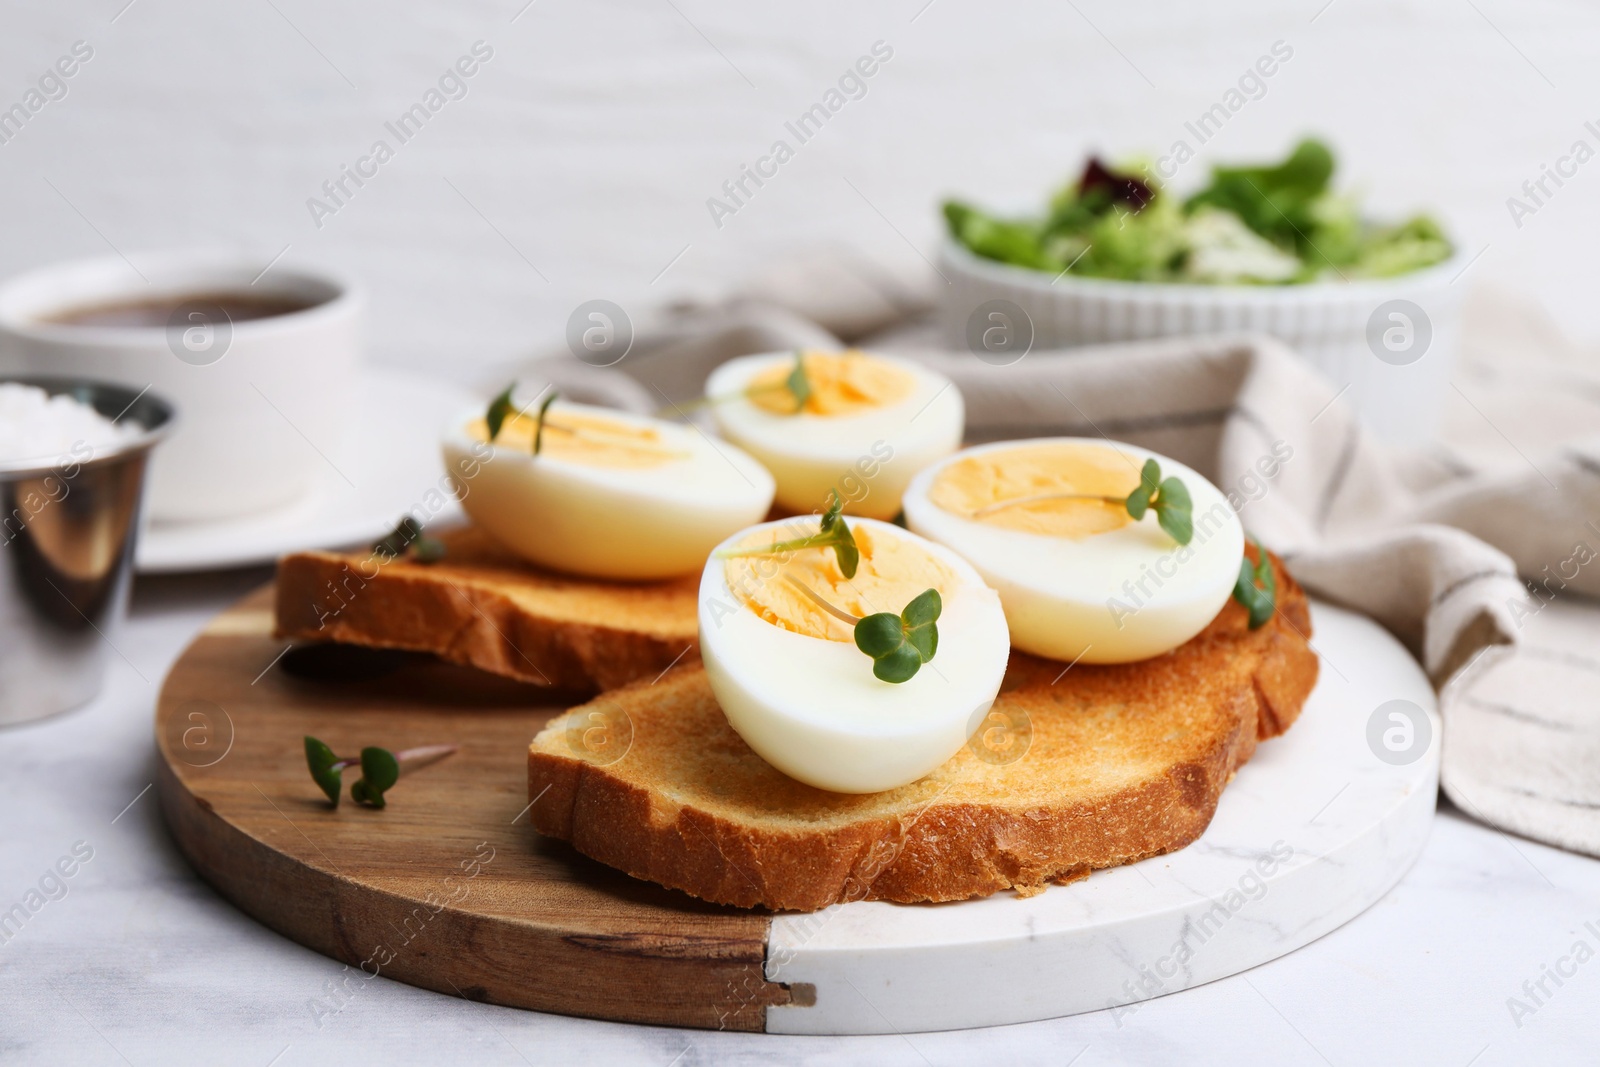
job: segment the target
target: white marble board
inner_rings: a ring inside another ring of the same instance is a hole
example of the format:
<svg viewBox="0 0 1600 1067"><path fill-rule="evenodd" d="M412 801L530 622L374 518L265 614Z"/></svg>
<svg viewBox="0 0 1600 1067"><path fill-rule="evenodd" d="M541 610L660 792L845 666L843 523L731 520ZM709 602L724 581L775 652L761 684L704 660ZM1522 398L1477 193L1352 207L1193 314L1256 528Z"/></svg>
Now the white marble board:
<svg viewBox="0 0 1600 1067"><path fill-rule="evenodd" d="M1366 618L1318 602L1313 606L1314 646L1323 660L1320 679L1297 723L1283 737L1263 743L1225 791L1207 832L1190 847L1023 899L1007 892L981 900L923 907L857 901L810 915L784 915L773 920L765 972L770 980L814 985L815 1004L768 1007L767 1032L826 1034L903 1033L1008 1024L1115 1007L1119 1019L1137 1012L1145 1001L1246 970L1300 948L1343 924L1379 900L1408 870L1424 848L1434 814L1439 762L1439 730L1434 693L1420 667L1396 640ZM1424 711L1429 728L1393 735L1388 762L1369 741L1369 723L1381 704L1406 700Z"/></svg>

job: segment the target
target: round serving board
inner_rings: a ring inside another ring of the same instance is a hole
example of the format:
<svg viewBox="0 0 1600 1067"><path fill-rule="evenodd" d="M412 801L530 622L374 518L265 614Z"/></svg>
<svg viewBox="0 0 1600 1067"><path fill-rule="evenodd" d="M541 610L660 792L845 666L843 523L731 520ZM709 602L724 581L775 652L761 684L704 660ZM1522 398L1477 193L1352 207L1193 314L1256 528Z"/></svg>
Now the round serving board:
<svg viewBox="0 0 1600 1067"><path fill-rule="evenodd" d="M1282 738L1263 744L1226 790L1208 832L1191 847L1024 898L1005 892L986 899L929 907L857 901L808 915L760 913L713 905L617 873L528 828L526 745L555 708L541 691L418 657L315 646L281 657L286 643L272 639L270 587L214 619L177 662L164 684L156 715L161 805L172 834L198 872L238 907L290 938L351 965L347 985L378 975L475 1000L576 1015L672 1025L798 1033L888 1033L1009 1023L1106 1008L1135 1013L1143 1000L1229 975L1275 958L1328 933L1378 900L1412 864L1425 843L1435 803L1439 735L1432 690L1407 652L1373 623L1322 604L1313 607L1322 676L1298 723ZM339 753L456 741L460 753L404 777L384 811L328 804L306 773L304 734L319 736ZM1378 707L1396 699L1422 709L1412 735Z"/></svg>

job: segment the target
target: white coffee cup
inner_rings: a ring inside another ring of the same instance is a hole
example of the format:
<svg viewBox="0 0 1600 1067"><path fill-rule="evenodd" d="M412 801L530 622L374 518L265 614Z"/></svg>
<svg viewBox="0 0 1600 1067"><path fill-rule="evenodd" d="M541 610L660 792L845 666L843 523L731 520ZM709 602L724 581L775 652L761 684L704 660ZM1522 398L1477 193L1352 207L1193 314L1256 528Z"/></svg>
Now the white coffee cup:
<svg viewBox="0 0 1600 1067"><path fill-rule="evenodd" d="M149 514L157 522L216 520L276 508L298 499L343 449L362 344L363 295L354 285L329 273L215 252L167 252L69 262L32 271L0 284L0 374L52 375L110 381L152 391L172 401L178 409L177 429L153 458L148 491ZM176 310L166 326L106 326L48 321L81 309L174 299L196 298ZM304 306L287 313L233 321L214 297L223 294L257 300L279 300Z"/></svg>

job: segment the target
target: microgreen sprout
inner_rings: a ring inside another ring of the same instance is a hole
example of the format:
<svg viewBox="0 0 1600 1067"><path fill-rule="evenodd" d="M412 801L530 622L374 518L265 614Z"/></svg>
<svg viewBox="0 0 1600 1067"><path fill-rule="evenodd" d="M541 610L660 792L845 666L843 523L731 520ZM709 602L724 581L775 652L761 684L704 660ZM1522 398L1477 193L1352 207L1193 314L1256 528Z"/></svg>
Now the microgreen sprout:
<svg viewBox="0 0 1600 1067"><path fill-rule="evenodd" d="M371 746L363 748L359 757L339 757L323 742L307 734L304 738L304 748L310 775L335 808L339 804L342 782L342 772L346 767L359 766L363 776L352 784L350 792L353 801L368 807L383 808L386 803L384 794L397 783L403 764L409 764L411 770L429 764L452 754L459 748L453 744L421 746L394 753L381 747Z"/></svg>
<svg viewBox="0 0 1600 1067"><path fill-rule="evenodd" d="M532 454L537 455L542 451L542 439L548 410L552 404L559 396L558 392L552 390L540 404L536 421L532 449Z"/></svg>
<svg viewBox="0 0 1600 1067"><path fill-rule="evenodd" d="M517 383L513 381L499 394L491 402L486 412L485 418L489 441L493 442L500 432L507 418L514 411L512 395Z"/></svg>
<svg viewBox="0 0 1600 1067"><path fill-rule="evenodd" d="M780 555L807 548L830 548L834 551L839 568L845 579L854 578L859 564L860 554L852 533L842 515L843 502L836 490L831 492L831 503L820 519L819 533L783 541L775 541L767 546L723 550L717 553L719 558L731 558Z"/></svg>
<svg viewBox="0 0 1600 1067"><path fill-rule="evenodd" d="M1152 458L1146 460L1141 472L1141 483L1127 498L1124 504L1129 515L1137 521L1142 519L1147 509L1155 512L1160 526L1180 545L1187 545L1193 538L1192 502L1186 486L1177 476L1162 479L1159 463Z"/></svg>
<svg viewBox="0 0 1600 1067"><path fill-rule="evenodd" d="M812 389L806 373L803 353L796 350L794 366L785 380L784 385L793 396L795 400L795 413L799 414L812 394Z"/></svg>
<svg viewBox="0 0 1600 1067"><path fill-rule="evenodd" d="M898 616L887 612L876 613L863 618L855 625L854 635L856 646L874 660L873 674L881 680L893 683L905 682L915 675L922 665L934 658L938 643L937 620L942 612L942 599L937 589L929 588L911 600Z"/></svg>
<svg viewBox="0 0 1600 1067"><path fill-rule="evenodd" d="M794 365L784 380L761 386L753 386L722 396L706 396L661 409L657 414L664 416L674 413L683 414L687 411L772 392L787 391L795 400L794 414L800 414L814 391L806 372L803 351L797 350L794 355Z"/></svg>
<svg viewBox="0 0 1600 1067"><path fill-rule="evenodd" d="M549 417L549 408L559 397L559 392L551 391L542 401L535 415L531 454L538 455L542 452L543 438L545 430L557 431L570 437L609 447L614 447L671 459L687 458L692 453L667 447L635 434L631 436L626 428L613 429L603 425L559 422ZM513 382L490 403L485 415L488 439L492 444L508 422L526 417L526 410L516 408L511 397L517 383Z"/></svg>
<svg viewBox="0 0 1600 1067"><path fill-rule="evenodd" d="M515 408L512 397L517 383L514 381L491 401L485 414L485 420L489 442L493 443L509 418L523 414ZM538 455L542 447L542 436L549 407L560 395L552 389L539 406L531 454Z"/></svg>
<svg viewBox="0 0 1600 1067"><path fill-rule="evenodd" d="M1122 506L1135 521L1141 520L1147 511L1154 512L1161 527L1180 545L1187 545L1193 538L1192 501L1185 484L1175 476L1163 479L1158 461L1152 458L1146 460L1141 471L1140 483L1126 498L1108 495L1054 492L1027 495L998 502L973 511L970 517L979 518L1012 507L1052 500L1091 500Z"/></svg>
<svg viewBox="0 0 1600 1067"><path fill-rule="evenodd" d="M422 563L432 563L444 558L446 552L444 544L439 540L425 536L423 527L412 515L406 515L399 522L393 531L372 545L371 552L386 562L408 557Z"/></svg>
<svg viewBox="0 0 1600 1067"><path fill-rule="evenodd" d="M516 409L513 400L513 393L518 383L514 380L490 402L485 414L485 421L490 444L497 438L508 419L515 415L519 416L523 413ZM545 397L538 410L531 453L538 455L542 447L542 434L548 409L560 394L553 390Z"/></svg>
<svg viewBox="0 0 1600 1067"><path fill-rule="evenodd" d="M914 677L923 664L933 659L938 647L937 620L942 612L942 598L936 589L930 588L913 598L899 614L880 612L864 617L858 617L838 607L792 576L785 575L785 579L825 611L853 627L855 645L874 660L873 673L880 680L891 683L902 683Z"/></svg>
<svg viewBox="0 0 1600 1067"><path fill-rule="evenodd" d="M1261 628L1270 620L1275 610L1276 586L1275 576L1267 553L1257 540L1251 539L1256 548L1257 559L1254 565L1247 554L1242 558L1238 578L1232 594L1233 599L1247 609L1249 616L1249 629L1254 630Z"/></svg>

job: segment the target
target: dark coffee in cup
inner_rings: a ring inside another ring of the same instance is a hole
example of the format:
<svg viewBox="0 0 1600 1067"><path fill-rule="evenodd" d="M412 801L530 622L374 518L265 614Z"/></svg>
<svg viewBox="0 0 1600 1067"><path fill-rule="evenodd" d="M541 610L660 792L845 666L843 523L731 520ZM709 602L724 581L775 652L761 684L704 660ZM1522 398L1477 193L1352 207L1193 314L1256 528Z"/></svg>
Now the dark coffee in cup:
<svg viewBox="0 0 1600 1067"><path fill-rule="evenodd" d="M171 399L179 413L170 440L152 456L147 502L151 520L163 523L207 522L266 512L299 500L342 452L350 428L361 342L362 295L355 285L326 272L223 250L186 249L106 256L40 268L0 284L0 376L54 375L114 382Z"/></svg>
<svg viewBox="0 0 1600 1067"><path fill-rule="evenodd" d="M108 328L166 328L179 307L200 305L220 309L232 323L285 315L306 310L316 304L289 294L221 292L198 292L137 300L129 300L77 306L54 312L37 320L42 324Z"/></svg>

